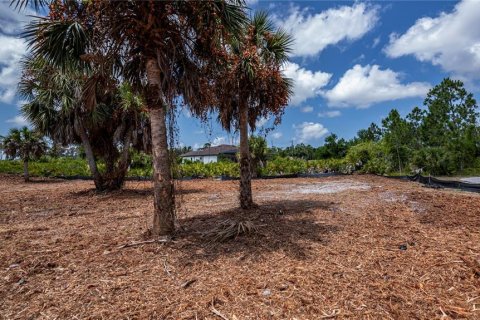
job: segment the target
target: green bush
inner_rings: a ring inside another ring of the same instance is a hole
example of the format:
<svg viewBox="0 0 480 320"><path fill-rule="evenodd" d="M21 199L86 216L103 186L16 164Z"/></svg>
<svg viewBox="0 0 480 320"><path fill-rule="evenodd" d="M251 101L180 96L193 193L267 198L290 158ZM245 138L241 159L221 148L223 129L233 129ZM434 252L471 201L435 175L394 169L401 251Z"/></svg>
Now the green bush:
<svg viewBox="0 0 480 320"><path fill-rule="evenodd" d="M412 169L422 169L423 172L433 175L450 175L455 173L458 166L458 159L455 158L455 155L445 148L443 147L427 147L421 149L414 152L411 162Z"/></svg>
<svg viewBox="0 0 480 320"><path fill-rule="evenodd" d="M284 157L278 157L267 162L266 166L262 170L262 175L269 175L298 174L307 173L311 174L320 173L333 172L350 173L351 169L348 162L344 159L333 159L311 160L305 160L296 158Z"/></svg>
<svg viewBox="0 0 480 320"><path fill-rule="evenodd" d="M84 159L62 158L44 158L38 161L33 161L29 162L29 170L31 176L42 176L46 177L59 176L90 176L90 172L87 164ZM23 162L16 160L4 160L0 162L0 173L19 174L23 174Z"/></svg>
<svg viewBox="0 0 480 320"><path fill-rule="evenodd" d="M383 174L388 173L392 171L392 165L389 160L386 154L385 147L380 143L370 141L366 142L363 142L353 146L348 150L345 161L352 166L356 170L364 173L368 173Z"/></svg>
<svg viewBox="0 0 480 320"><path fill-rule="evenodd" d="M268 161L265 167L261 169L261 174L265 176L282 175L286 174L305 173L307 170L307 164L306 160L284 157L278 157L274 159L269 161Z"/></svg>
<svg viewBox="0 0 480 320"><path fill-rule="evenodd" d="M221 162L211 163L205 164L201 162L189 162L182 164L178 165L175 175L177 177L205 177L203 178L219 176L239 177L239 164L229 161L219 161Z"/></svg>

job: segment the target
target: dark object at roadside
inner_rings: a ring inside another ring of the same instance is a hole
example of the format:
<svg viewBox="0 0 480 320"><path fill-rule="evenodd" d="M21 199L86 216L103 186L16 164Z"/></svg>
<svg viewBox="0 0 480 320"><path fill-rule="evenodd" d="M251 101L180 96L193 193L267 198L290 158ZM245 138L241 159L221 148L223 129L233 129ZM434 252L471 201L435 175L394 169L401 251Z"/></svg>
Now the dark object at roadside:
<svg viewBox="0 0 480 320"><path fill-rule="evenodd" d="M459 189L464 191L475 192L480 193L480 184L475 184L457 181L450 181L442 180L432 177L426 177L419 174L412 176L402 176L388 177L393 178L404 180L415 181L423 184L428 187L437 189L446 188Z"/></svg>

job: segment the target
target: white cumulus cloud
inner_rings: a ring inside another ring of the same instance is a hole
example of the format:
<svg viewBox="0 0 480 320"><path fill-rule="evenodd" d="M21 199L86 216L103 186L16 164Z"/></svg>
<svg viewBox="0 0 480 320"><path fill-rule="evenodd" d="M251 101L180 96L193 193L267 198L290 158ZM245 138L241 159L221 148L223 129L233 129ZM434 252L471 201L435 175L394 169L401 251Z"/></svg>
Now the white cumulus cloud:
<svg viewBox="0 0 480 320"><path fill-rule="evenodd" d="M327 111L318 113L318 116L322 118L332 118L337 117L341 115L341 112L338 110L334 110L330 111Z"/></svg>
<svg viewBox="0 0 480 320"><path fill-rule="evenodd" d="M223 144L225 144L227 142L227 138L224 136L219 136L215 138L214 138L212 142L211 143L212 146L217 146Z"/></svg>
<svg viewBox="0 0 480 320"><path fill-rule="evenodd" d="M424 96L430 88L430 84L423 82L414 82L403 84L400 81L400 74L389 69L382 70L378 65L370 65L362 66L357 64L352 68L346 71L335 86L331 89L323 93L324 97L327 99L330 106L343 107L347 107L351 106L359 108L366 108L373 104L386 101L398 100L398 99Z"/></svg>
<svg viewBox="0 0 480 320"><path fill-rule="evenodd" d="M23 39L18 36L26 23L32 19L31 15L36 13L29 8L19 11L9 6L10 1L2 1L0 4L0 88L0 102L7 103L11 103L14 99L16 91L16 87L19 80L21 71L19 63L21 58L26 52L26 45Z"/></svg>
<svg viewBox="0 0 480 320"><path fill-rule="evenodd" d="M22 116L15 116L14 118L6 120L6 123L9 123L14 125L18 127L26 126L29 124L27 120Z"/></svg>
<svg viewBox="0 0 480 320"><path fill-rule="evenodd" d="M263 117L259 118L255 123L255 126L258 128L263 127L270 119L270 117Z"/></svg>
<svg viewBox="0 0 480 320"><path fill-rule="evenodd" d="M306 106L301 108L301 112L305 113L309 113L313 111L315 109L311 106Z"/></svg>
<svg viewBox="0 0 480 320"><path fill-rule="evenodd" d="M455 6L452 12L448 13L443 12L436 17L424 17L416 21L405 33L400 35L396 34L391 35L389 44L385 49L386 54L390 57L396 58L401 56L412 55L419 61L429 62L440 67L456 76L462 76L469 79L480 79L480 29L479 25L480 17L480 2L477 0L463 0Z"/></svg>
<svg viewBox="0 0 480 320"><path fill-rule="evenodd" d="M0 1L0 21L2 22L0 25L0 33L8 35L17 35L23 30L23 26L30 21L31 21L36 14L35 11L28 7L21 10L15 9L14 6L10 6L10 1Z"/></svg>
<svg viewBox="0 0 480 320"><path fill-rule="evenodd" d="M373 28L378 20L378 8L364 3L357 3L350 6L341 6L336 8L332 8L315 14L310 14L308 9L301 9L297 7L292 8L288 16L284 18L274 17L277 24L287 30L294 38L294 50L293 54L296 56L313 56L318 54L329 45L334 45L345 40L351 41L359 39L365 34Z"/></svg>
<svg viewBox="0 0 480 320"><path fill-rule="evenodd" d="M324 136L328 133L328 129L323 126L323 125L319 123L307 122L302 123L294 126L295 132L295 141L302 143L322 138Z"/></svg>
<svg viewBox="0 0 480 320"><path fill-rule="evenodd" d="M294 82L293 95L290 101L290 105L296 106L300 104L310 98L317 97L320 93L320 89L326 85L327 85L332 75L331 74L318 71L315 72L301 67L295 63L290 62L285 65L284 73L286 77L291 78Z"/></svg>
<svg viewBox="0 0 480 320"><path fill-rule="evenodd" d="M16 87L21 75L20 65L20 61L26 50L26 45L23 40L12 36L8 36L1 34L0 35L0 102L8 103L12 102L16 92Z"/></svg>
<svg viewBox="0 0 480 320"><path fill-rule="evenodd" d="M280 132L273 132L271 135L272 138L275 139L279 139L284 135Z"/></svg>

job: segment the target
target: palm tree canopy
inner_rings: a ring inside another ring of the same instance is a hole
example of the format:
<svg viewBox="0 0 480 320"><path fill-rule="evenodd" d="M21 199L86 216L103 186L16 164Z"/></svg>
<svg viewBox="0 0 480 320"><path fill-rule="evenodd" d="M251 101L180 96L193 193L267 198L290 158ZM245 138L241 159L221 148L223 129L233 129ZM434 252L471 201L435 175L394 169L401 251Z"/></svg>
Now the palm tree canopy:
<svg viewBox="0 0 480 320"><path fill-rule="evenodd" d="M218 86L216 110L219 114L219 121L225 129L229 130L238 126L238 117L239 107L242 102L249 106L249 124L251 129L255 130L255 122L261 117L268 117L273 115L275 119L275 125L279 123L285 107L292 92L292 81L283 75L282 69L288 60L288 55L291 51L292 40L291 36L281 29L276 29L266 13L260 11L255 14L245 26L242 33L230 43L230 55L225 59L224 68L216 78L221 82Z"/></svg>
<svg viewBox="0 0 480 320"><path fill-rule="evenodd" d="M82 92L88 80L88 76L81 72L70 69L63 70L49 63L44 58L28 56L22 63L23 74L19 86L19 93L27 102L22 108L22 112L38 131L46 135L54 141L64 145L82 142L75 127L80 119L92 138L92 146L99 156L109 150L115 154L115 147L128 132L128 128L133 126L133 147L142 150L149 150L149 139L144 139L149 136L148 123L148 117L145 111L143 99L132 91L131 86L126 82L113 84L113 80L105 86L103 81L97 81L93 94L95 98L96 107L91 110L85 110Z"/></svg>
<svg viewBox="0 0 480 320"><path fill-rule="evenodd" d="M47 149L47 145L45 141L42 136L35 132L30 130L26 127L19 128L21 129L14 128L10 130L7 136L3 137L2 141L1 146L6 156L11 159L19 158L25 161L36 159L40 157L45 153Z"/></svg>
<svg viewBox="0 0 480 320"><path fill-rule="evenodd" d="M40 6L48 4L49 12L47 17L34 20L27 28L24 35L27 39L32 55L43 59L49 64L63 70L67 69L80 70L88 77L82 90L86 107L90 110L97 106L92 93L99 82L120 76L131 83L136 91L142 91L146 80L145 69L146 57L154 57L161 67L162 93L165 104L171 107L180 101L199 113L212 106L215 100L212 85L215 79L218 62L227 55L225 44L233 37L239 37L245 28L246 16L244 11L245 5L244 0L166 1L103 1L13 0L12 5L20 7L27 5Z"/></svg>

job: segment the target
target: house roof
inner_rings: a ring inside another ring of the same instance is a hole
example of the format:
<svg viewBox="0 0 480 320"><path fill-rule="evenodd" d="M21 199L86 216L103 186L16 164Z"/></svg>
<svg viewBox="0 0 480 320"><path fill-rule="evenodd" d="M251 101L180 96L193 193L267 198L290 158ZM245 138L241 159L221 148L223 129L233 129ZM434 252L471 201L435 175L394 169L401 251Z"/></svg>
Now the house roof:
<svg viewBox="0 0 480 320"><path fill-rule="evenodd" d="M219 146L215 146L203 148L195 151L191 151L181 155L181 157L205 156L224 154L235 154L238 152L238 148L236 146L232 145L217 145Z"/></svg>

